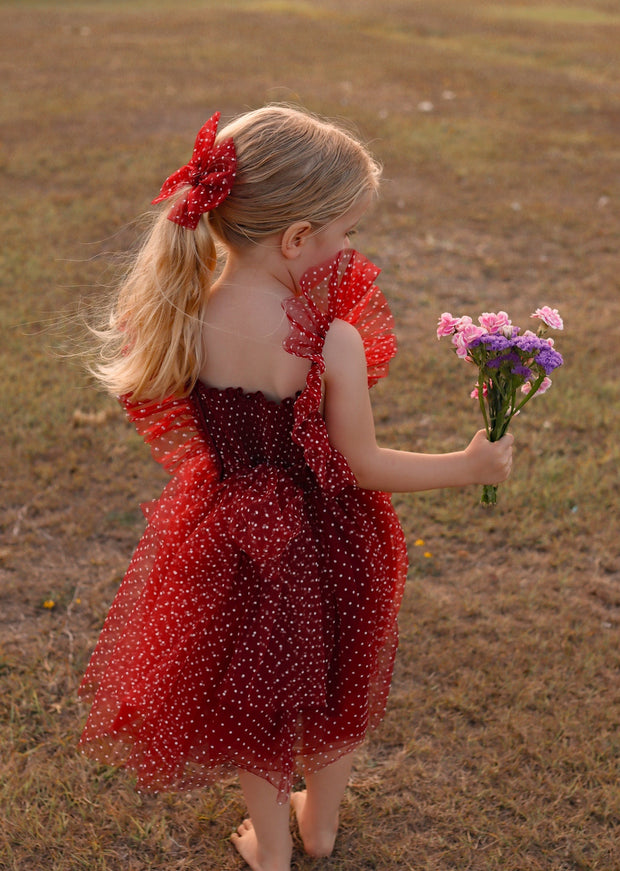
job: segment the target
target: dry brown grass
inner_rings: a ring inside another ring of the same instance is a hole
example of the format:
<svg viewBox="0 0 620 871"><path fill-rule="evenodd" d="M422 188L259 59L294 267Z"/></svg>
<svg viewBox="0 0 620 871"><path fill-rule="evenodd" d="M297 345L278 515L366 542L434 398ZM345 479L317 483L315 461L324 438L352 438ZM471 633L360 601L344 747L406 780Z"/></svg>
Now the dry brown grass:
<svg viewBox="0 0 620 871"><path fill-rule="evenodd" d="M156 495L164 479L111 402L94 391L78 367L62 357L73 329L58 326L64 312L72 318L78 298L92 302L109 276L99 256L121 250L136 238L131 223L185 153L199 124L217 107L226 115L273 100L291 100L355 122L387 167L383 199L358 244L383 267L382 285L394 304L402 350L389 380L374 392L379 429L385 443L441 450L461 445L480 420L468 401L469 373L433 335L438 313L507 308L518 323L543 302L560 308L568 325L560 345L567 361L550 393L516 422L516 468L495 512L481 512L474 491L399 497L396 501L411 542L411 571L402 617L402 639L388 715L361 755L343 808L342 831L333 859L314 863L295 852L295 868L511 871L616 871L620 867L619 720L620 653L619 454L618 132L620 11L612 0L586 3L329 0L278 2L266 0L0 3L3 127L0 153L3 187L1 286L3 438L1 444L0 637L0 867L14 871L234 869L241 865L226 839L244 811L234 782L199 795L140 798L125 774L95 766L74 752L84 715L74 691L142 525L137 503Z"/></svg>

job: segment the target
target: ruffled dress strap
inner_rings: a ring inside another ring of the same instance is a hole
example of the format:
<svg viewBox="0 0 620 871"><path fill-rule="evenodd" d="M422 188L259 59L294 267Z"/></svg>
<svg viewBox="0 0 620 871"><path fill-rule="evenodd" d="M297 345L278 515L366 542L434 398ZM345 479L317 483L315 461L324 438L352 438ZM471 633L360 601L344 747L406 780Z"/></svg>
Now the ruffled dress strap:
<svg viewBox="0 0 620 871"><path fill-rule="evenodd" d="M323 347L331 323L338 318L354 325L362 338L366 359L368 384L371 388L377 381L387 375L390 360L395 356L397 348L393 319L387 300L374 282L381 270L353 248L339 252L334 259L308 271L301 280L301 296L282 303L291 328L283 346L290 354L309 359L312 364L304 390L295 402L292 439L303 448L306 461L316 476L322 490L335 493L357 482L344 457L331 447L321 413L322 377L325 370Z"/></svg>

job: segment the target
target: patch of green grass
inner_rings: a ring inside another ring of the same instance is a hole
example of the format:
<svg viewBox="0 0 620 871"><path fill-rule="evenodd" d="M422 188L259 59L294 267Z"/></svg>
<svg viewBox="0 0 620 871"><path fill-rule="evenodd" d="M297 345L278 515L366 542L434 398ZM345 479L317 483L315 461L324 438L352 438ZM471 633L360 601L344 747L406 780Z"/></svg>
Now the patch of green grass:
<svg viewBox="0 0 620 871"><path fill-rule="evenodd" d="M527 5L505 3L501 4L484 4L484 14L503 20L521 20L533 22L537 24L560 25L620 25L620 13L596 8L582 6L575 6L570 3L559 4L547 3L535 3Z"/></svg>

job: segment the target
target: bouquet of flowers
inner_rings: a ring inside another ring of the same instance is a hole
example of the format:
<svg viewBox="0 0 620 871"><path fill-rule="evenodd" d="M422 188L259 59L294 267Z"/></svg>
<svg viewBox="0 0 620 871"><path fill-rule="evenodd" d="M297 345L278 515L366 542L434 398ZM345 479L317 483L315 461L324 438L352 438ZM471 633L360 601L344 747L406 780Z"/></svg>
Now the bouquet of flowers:
<svg viewBox="0 0 620 871"><path fill-rule="evenodd" d="M446 311L438 321L437 337L451 336L457 356L478 366L478 382L470 396L479 401L489 441L498 441L506 432L511 420L531 398L547 391L551 385L550 373L564 362L562 357L554 347L554 339L545 335L548 328L563 330L563 322L557 310L545 306L536 310L531 317L540 321L537 332L526 330L523 334L518 326L513 325L506 312L483 313L475 325L470 316L456 318ZM497 486L485 484L480 501L484 504L495 504L497 499Z"/></svg>

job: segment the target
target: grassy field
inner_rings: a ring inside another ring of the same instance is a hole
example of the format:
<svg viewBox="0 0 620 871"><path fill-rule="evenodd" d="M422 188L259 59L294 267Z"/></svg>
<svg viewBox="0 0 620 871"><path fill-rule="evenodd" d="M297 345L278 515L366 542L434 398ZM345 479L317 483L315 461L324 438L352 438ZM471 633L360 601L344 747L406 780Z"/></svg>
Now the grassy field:
<svg viewBox="0 0 620 871"><path fill-rule="evenodd" d="M394 305L401 350L388 381L373 392L379 434L386 445L441 451L462 447L481 421L468 396L473 375L433 333L439 313L471 314L504 308L521 324L542 303L561 309L567 327L557 343L566 360L550 393L532 403L512 427L517 440L513 478L501 488L497 510L481 510L474 490L399 497L395 501L411 544L411 569L401 621L401 644L387 718L360 754L343 809L341 834L333 858L315 863L296 850L295 869L455 871L616 871L620 866L620 461L620 299L618 245L620 226L620 10L613 0L581 2L418 0L229 0L38 2L0 2L2 97L1 405L0 610L0 868L12 871L127 871L241 868L227 837L242 819L243 807L235 782L200 794L141 798L127 775L88 763L74 750L86 712L76 701L75 689L143 524L138 503L156 496L165 480L112 401L96 391L72 354L78 313L93 305L113 278L115 257L136 242L141 215L166 175L186 159L197 128L217 108L226 117L270 101L292 101L354 123L386 167L382 199L355 243L383 268L380 284Z"/></svg>

